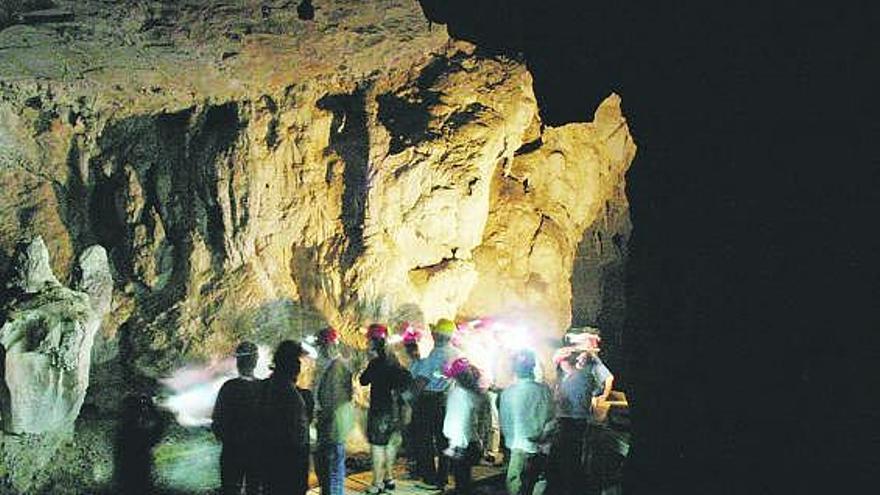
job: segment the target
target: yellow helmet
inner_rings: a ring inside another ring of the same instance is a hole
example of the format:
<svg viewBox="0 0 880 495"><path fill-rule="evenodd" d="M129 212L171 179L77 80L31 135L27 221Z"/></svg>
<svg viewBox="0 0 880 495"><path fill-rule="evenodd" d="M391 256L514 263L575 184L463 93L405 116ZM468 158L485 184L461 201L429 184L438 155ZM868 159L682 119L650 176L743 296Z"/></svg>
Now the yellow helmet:
<svg viewBox="0 0 880 495"><path fill-rule="evenodd" d="M431 332L451 337L456 329L455 323L451 320L444 318L440 318L435 324L431 325Z"/></svg>

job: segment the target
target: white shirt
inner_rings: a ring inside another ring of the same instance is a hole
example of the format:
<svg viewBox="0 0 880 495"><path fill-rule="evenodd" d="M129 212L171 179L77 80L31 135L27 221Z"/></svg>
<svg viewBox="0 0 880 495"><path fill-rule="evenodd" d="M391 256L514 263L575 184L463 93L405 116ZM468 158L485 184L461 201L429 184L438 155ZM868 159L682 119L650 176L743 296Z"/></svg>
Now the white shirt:
<svg viewBox="0 0 880 495"><path fill-rule="evenodd" d="M453 385L448 392L445 417L443 427L443 434L448 439L451 448L465 448L472 442L477 440L477 419L478 407L480 398L477 394L457 385Z"/></svg>

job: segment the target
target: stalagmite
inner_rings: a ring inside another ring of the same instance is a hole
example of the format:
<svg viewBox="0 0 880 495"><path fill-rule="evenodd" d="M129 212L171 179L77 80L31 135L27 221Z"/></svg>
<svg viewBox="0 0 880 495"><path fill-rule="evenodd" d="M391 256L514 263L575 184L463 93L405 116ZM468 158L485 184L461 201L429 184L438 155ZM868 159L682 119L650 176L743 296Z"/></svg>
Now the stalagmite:
<svg viewBox="0 0 880 495"><path fill-rule="evenodd" d="M2 409L3 430L14 433L42 433L71 428L79 413L89 384L89 373L92 345L102 319L109 309L112 286L106 254L101 246L92 246L80 258L79 270L82 275L76 290L65 288L57 281L49 265L49 255L43 240L39 237L19 249L7 289L13 296L2 309L5 320L0 330L0 343L3 349L3 386Z"/></svg>

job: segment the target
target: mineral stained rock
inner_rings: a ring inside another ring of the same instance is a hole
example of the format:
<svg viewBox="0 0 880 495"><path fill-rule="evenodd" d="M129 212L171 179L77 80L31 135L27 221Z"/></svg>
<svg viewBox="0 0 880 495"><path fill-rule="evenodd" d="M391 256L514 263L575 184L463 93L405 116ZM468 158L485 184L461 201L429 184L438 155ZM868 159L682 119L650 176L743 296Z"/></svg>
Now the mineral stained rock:
<svg viewBox="0 0 880 495"><path fill-rule="evenodd" d="M0 345L3 349L2 418L4 431L16 433L42 433L71 429L83 403L88 385L92 345L102 318L109 311L112 285L106 253L100 246L89 247L80 258L78 268L81 278L77 284L78 290L68 289L59 283L49 267L49 255L43 240L39 237L21 247L15 258L15 266L7 288L11 296L0 312L5 316L5 322L0 329Z"/></svg>
<svg viewBox="0 0 880 495"><path fill-rule="evenodd" d="M217 5L207 17L197 1L176 4L135 1L130 12L98 2L56 2L74 13L63 35L17 23L0 32L0 128L0 266L4 270L16 241L42 234L50 248L56 273L69 273L84 245L102 244L112 262L116 291L101 342L121 341L124 362L142 375L164 376L188 358L224 355L244 336L270 344L282 337L297 337L327 323L341 327L348 342L359 344L358 326L370 321L479 316L507 312L526 314L550 332L561 332L572 320L572 274L578 258L613 241L583 243L584 232L602 231L612 210L625 217L624 175L636 151L616 96L611 94L585 122L554 128L542 125L528 70L519 61L481 53L467 43L449 41L441 26L429 30L416 1L396 0L357 3L322 1L313 21L299 21L293 8L250 12L241 1ZM598 302L584 311L600 312Z"/></svg>

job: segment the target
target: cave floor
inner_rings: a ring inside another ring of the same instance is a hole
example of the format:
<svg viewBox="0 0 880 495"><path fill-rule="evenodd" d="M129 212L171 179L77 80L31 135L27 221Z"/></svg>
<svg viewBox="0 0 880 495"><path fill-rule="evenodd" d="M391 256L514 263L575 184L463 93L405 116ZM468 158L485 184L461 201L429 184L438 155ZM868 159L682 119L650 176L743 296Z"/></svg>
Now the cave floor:
<svg viewBox="0 0 880 495"><path fill-rule="evenodd" d="M219 474L217 469L221 447L213 438L209 430L191 430L172 439L168 439L154 452L160 491L177 494L215 494L219 486ZM476 494L491 495L504 493L504 466L490 466L478 465L473 467L473 475ZM349 459L348 475L345 484L346 494L362 494L369 488L372 479L368 459L364 456L354 456ZM429 488L419 481L407 479L405 459L400 459L395 469L396 488L393 493L397 495L406 495L410 494L429 495L442 494L439 490ZM313 469L310 473L310 495L316 495L320 493ZM451 476L446 489L452 488Z"/></svg>
<svg viewBox="0 0 880 495"><path fill-rule="evenodd" d="M476 465L473 469L473 475L476 494L488 495L506 493L503 488L503 482L505 467ZM411 494L426 495L438 495L444 493L439 490L429 488L419 481L407 479L405 463L399 460L395 469L396 489L392 492L396 495L407 495ZM364 471L351 474L347 477L345 485L346 494L362 494L370 487L372 476L370 471ZM313 473L311 473L310 482L311 489L307 493L311 495L319 495L320 491ZM452 478L450 478L447 490L452 487Z"/></svg>

